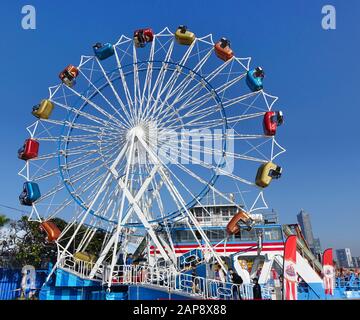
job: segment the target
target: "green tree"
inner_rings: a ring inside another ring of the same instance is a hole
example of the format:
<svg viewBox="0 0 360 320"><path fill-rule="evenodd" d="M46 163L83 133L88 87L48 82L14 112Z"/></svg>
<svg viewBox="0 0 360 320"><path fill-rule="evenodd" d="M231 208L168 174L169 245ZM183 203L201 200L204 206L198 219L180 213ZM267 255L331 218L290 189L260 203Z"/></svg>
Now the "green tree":
<svg viewBox="0 0 360 320"><path fill-rule="evenodd" d="M11 221L10 220L10 219L5 216L6 215L0 214L0 227L2 227Z"/></svg>
<svg viewBox="0 0 360 320"><path fill-rule="evenodd" d="M46 236L40 229L39 222L29 221L28 217L24 216L19 220L10 224L10 233L8 241L11 245L9 250L10 263L12 267L21 267L27 264L32 265L36 268L41 268L43 262L55 262L57 257L57 247L55 243L50 243L45 240ZM99 253L105 234L103 231L97 230L94 236L86 248L86 252L97 255ZM79 232L68 250L73 253L75 249L75 244L79 243L83 235L87 231L87 227L82 226ZM64 240L60 240L60 244L64 247L77 226L75 223L67 232L63 237ZM60 230L64 230L67 224L64 220L57 218L52 219L52 220Z"/></svg>

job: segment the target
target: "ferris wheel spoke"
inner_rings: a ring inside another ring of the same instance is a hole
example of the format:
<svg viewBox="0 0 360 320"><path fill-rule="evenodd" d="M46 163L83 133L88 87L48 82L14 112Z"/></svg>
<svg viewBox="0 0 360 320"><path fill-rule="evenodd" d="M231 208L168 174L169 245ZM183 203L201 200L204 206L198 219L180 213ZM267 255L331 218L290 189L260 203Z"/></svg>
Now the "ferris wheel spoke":
<svg viewBox="0 0 360 320"><path fill-rule="evenodd" d="M114 86L112 82L109 78L103 67L98 58L96 58L96 60L101 70L111 89L123 111L127 119L123 119L125 118L118 112L117 113L121 118L121 119L125 121L125 123L129 126L133 125L132 118L126 108L126 107L123 102Z"/></svg>
<svg viewBox="0 0 360 320"><path fill-rule="evenodd" d="M205 110L204 114L199 113L197 118L191 120L191 126L198 126L204 130L215 127L221 127L225 121L216 119L212 120L198 121L203 118L210 117L219 110L214 110L213 112ZM234 127L241 121L247 120L260 117L264 117L264 112L263 112L245 114L237 116L227 118L226 121L227 125L234 124L232 127ZM177 126L177 119L173 119L172 121L168 120L162 124L162 127L166 126L168 129L175 130L185 127L182 124ZM187 118L192 115L182 116L182 118ZM242 135L238 134L236 135L240 137Z"/></svg>
<svg viewBox="0 0 360 320"><path fill-rule="evenodd" d="M129 110L132 119L135 119L134 110L134 105L129 88L128 87L126 79L121 63L117 50L115 48L115 51L114 51L117 63L117 65L119 72L122 85ZM133 46L131 45L129 45L129 48Z"/></svg>
<svg viewBox="0 0 360 320"><path fill-rule="evenodd" d="M118 128L119 127L112 123L108 120L103 119L86 112L82 111L84 105L77 109L68 105L59 102L55 100L49 100L53 103L69 112L73 113L75 118L76 117L80 116L82 117L89 120L101 125L101 127L98 126L94 126L86 124L80 124L82 126L85 128L93 129L99 128L100 131L102 129L101 128L105 127L112 130L117 130ZM49 119L42 119L42 121L51 123L54 122ZM67 124L71 122L65 120L62 124ZM60 124L61 126L61 120L60 122L54 121L55 124Z"/></svg>
<svg viewBox="0 0 360 320"><path fill-rule="evenodd" d="M83 174L82 177L79 177L76 182L78 182L85 178L77 187L71 194L75 195L79 198L80 198L87 193L87 191L91 190L93 196L95 191L97 191L92 187L97 184L95 183L101 182L104 177L106 173L97 175L99 172L99 170L92 170L87 173L89 174Z"/></svg>
<svg viewBox="0 0 360 320"><path fill-rule="evenodd" d="M202 205L200 201L196 195L181 181L183 180L179 178L173 171L174 170L169 170L170 173L184 190L191 196L191 198L195 200L198 205ZM203 207L203 209L211 218L212 214L205 208L207 207ZM199 178L198 180L196 176L196 181L197 179L200 183Z"/></svg>
<svg viewBox="0 0 360 320"><path fill-rule="evenodd" d="M208 111L208 113L205 112L201 115L191 120L192 121L187 120L186 125L188 126L194 124L199 123L199 120L209 118L212 114L221 112L220 111L219 109L215 111ZM162 120L162 125L173 129L173 126L180 121L178 120L180 119L172 119L168 118L170 119ZM182 121L186 121L185 116L181 116ZM212 120L207 120L210 121ZM218 122L219 124L219 119ZM221 121L223 121L222 119Z"/></svg>
<svg viewBox="0 0 360 320"><path fill-rule="evenodd" d="M63 143L74 142L93 143L97 143L108 136L109 135L100 134L76 135L72 134L74 135L64 135L60 136L60 138ZM112 136L107 139L112 139L112 140L116 139L117 136ZM46 140L46 138L43 139Z"/></svg>
<svg viewBox="0 0 360 320"><path fill-rule="evenodd" d="M176 166L177 166L183 171L206 187L209 187L210 190L218 195L223 199L229 203L235 206L239 209L241 209L241 206L233 201L230 197L220 191L214 186L208 183L209 182L205 180L192 171L182 164L181 163L177 163ZM195 196L194 199L196 198Z"/></svg>
<svg viewBox="0 0 360 320"><path fill-rule="evenodd" d="M55 209L47 216L46 221L52 220L53 219L58 216L58 215L68 207L72 205L73 205L74 202L72 198L67 198L63 201L62 205Z"/></svg>
<svg viewBox="0 0 360 320"><path fill-rule="evenodd" d="M255 184L254 183L242 178L224 170L217 165L217 166L205 162L197 158L194 158L184 154L184 152L179 154L179 155L181 159L187 161L185 162L191 163L191 161L196 164L201 166L204 168L209 169L215 172L219 175L223 175L243 183L248 185L255 186Z"/></svg>
<svg viewBox="0 0 360 320"><path fill-rule="evenodd" d="M88 175L84 175L80 178L79 178L77 182L82 181L76 186L77 187L72 189L74 190L70 192L72 196L78 200L79 200L82 205L84 204L84 199L82 198L86 195L89 190L93 193L96 190L92 187L94 186L102 181L104 177L104 174L102 174L98 175L99 171L93 170Z"/></svg>
<svg viewBox="0 0 360 320"><path fill-rule="evenodd" d="M192 120L190 124L194 124L196 122L200 125L206 125L206 121L204 122L198 122L198 120L208 117L217 112L219 112L216 105L214 105L196 112L195 113L191 110L186 114L181 116L184 119L195 115L199 116L198 117ZM257 113L247 113L247 111L251 108L249 107L255 108L251 103L250 105L246 105L248 108L241 115L227 118L227 122L228 124L233 123L235 123L234 126L240 121L246 120L262 116L263 117L266 111L262 111ZM174 129L179 128L173 126L177 121L174 119L169 118L165 122L163 121L163 125L167 125L170 128ZM210 120L211 122L216 123L216 120Z"/></svg>
<svg viewBox="0 0 360 320"><path fill-rule="evenodd" d="M72 184L78 183L84 178L86 179L79 185L77 189L75 189L75 193L78 194L83 187L84 187L84 183L88 187L90 185L88 183L91 176L91 179L95 177L96 174L100 172L100 170L104 168L101 166L92 166L96 161L92 163L89 163L81 169L72 174L69 174L69 176L67 180L72 181Z"/></svg>
<svg viewBox="0 0 360 320"><path fill-rule="evenodd" d="M89 125L84 125L84 130L81 125L77 124L73 124L72 128L73 127L75 129L80 129L89 132L93 133L97 133L100 132L101 128L102 127L98 127ZM54 124L61 126L65 126L70 123L70 122L62 120L46 119L42 119L42 123L43 122ZM98 129L100 130L97 130Z"/></svg>
<svg viewBox="0 0 360 320"><path fill-rule="evenodd" d="M157 102L160 96L161 88L162 90L164 80L166 76L171 58L174 46L174 41L172 40L170 44L169 48L166 54L164 61L162 61L162 64L156 80L154 85L151 91L150 98L149 98L145 107L145 110L148 110L145 116L146 118L149 114L153 113L157 106ZM155 101L154 102L150 108L149 109L149 105L151 101ZM157 90L156 98L154 98L154 95Z"/></svg>
<svg viewBox="0 0 360 320"><path fill-rule="evenodd" d="M139 120L142 106L141 105L141 91L139 77L138 63L137 56L136 46L134 44L133 47L133 89L134 95L133 93L134 99L134 107L135 119L136 123Z"/></svg>
<svg viewBox="0 0 360 320"><path fill-rule="evenodd" d="M197 108L198 108L207 102L214 98L214 92L212 91L209 93L204 94L201 98L191 102L191 97L183 103L178 107L177 108L173 107L182 100L183 100L183 97L178 97L172 102L170 107L164 111L159 115L158 116L161 120L162 122L168 116L169 116L169 120L168 118L167 121L171 120L174 116L179 114L180 111L187 109L193 106L193 104L198 104ZM196 95L202 91L203 89L207 90L206 88L206 84L202 81L201 80L201 85L202 85L195 94ZM171 110L175 110L176 108L176 111L169 115L169 111Z"/></svg>
<svg viewBox="0 0 360 320"><path fill-rule="evenodd" d="M110 181L105 188L104 192L99 200L97 207L94 209L95 217L107 218L106 213L104 209L109 205L110 201L110 197L114 194L115 190L112 189L112 184ZM86 201L87 201L91 200L98 190L95 189L87 196Z"/></svg>
<svg viewBox="0 0 360 320"><path fill-rule="evenodd" d="M83 157L79 159L76 159L71 162L63 164L61 164L61 169L64 170L70 171L88 164L93 164L100 160L101 160L102 157L100 155L99 157L87 159L88 160L83 160ZM87 157L86 155L85 158Z"/></svg>
<svg viewBox="0 0 360 320"><path fill-rule="evenodd" d="M253 107L253 105L246 104L240 103L243 101L251 97L258 95L258 93L249 93L251 94L247 94L239 96L239 97L227 100L223 99L222 105L225 110L230 107L234 105L244 105L248 107L249 106ZM206 113L209 115L218 112L218 110L219 104L217 103L205 108L198 110L193 109L188 111L188 112L181 117L185 118L200 115L204 115L202 114ZM191 104L187 107L193 106L193 104ZM228 124L229 122L229 117L227 120ZM262 115L265 113L263 112L260 114Z"/></svg>
<svg viewBox="0 0 360 320"><path fill-rule="evenodd" d="M98 111L105 114L112 119L116 119L116 121L115 121L120 127L127 128L131 125L130 124L128 120L124 118L124 117L113 104L109 99L105 97L105 96L102 92L97 86L95 86L93 82L80 70L80 72L84 78L88 81L89 85L93 87L96 92L102 97L114 112L115 114L119 116L123 123L121 122L103 109L96 105L97 109ZM80 95L89 101L86 102L91 101L86 96ZM110 83L109 77L105 76L106 80ZM112 89L113 87L114 86L110 85ZM73 90L72 88L69 89ZM99 110L100 108L102 111ZM92 103L93 104L95 105L96 104Z"/></svg>
<svg viewBox="0 0 360 320"><path fill-rule="evenodd" d="M169 96L169 98L170 98L176 94L177 94L177 97L181 96L182 94L188 87L193 80L196 73L199 73L201 69L205 64L211 56L213 53L211 49L197 64L189 73L178 85L172 92Z"/></svg>
<svg viewBox="0 0 360 320"><path fill-rule="evenodd" d="M187 130L204 130L204 131L212 128L216 128L220 129L221 128L225 125L226 121L223 119L219 119L200 121L196 121L199 119L195 119L192 121L185 122L185 126L183 123L179 124L176 123L179 122L174 120L172 124L167 126L161 126L165 131L166 134L166 130L174 131L182 129Z"/></svg>
<svg viewBox="0 0 360 320"><path fill-rule="evenodd" d="M206 147L205 145L213 143L212 139L209 139L208 142L204 139L198 139L199 144L194 144L198 141L194 141L190 144L188 141L184 140L181 141L181 152L177 152L180 151L170 143L166 145L169 149L173 151L172 153L177 155L181 154L183 157L185 153L190 155L190 151L195 154L199 157L188 156L186 159L182 157L183 160L190 161L190 163L198 164L198 162L200 159L200 154L203 154L212 160L213 157L220 159L224 156L224 151L219 149L211 148ZM235 153L227 151L225 152L227 157L235 158L236 159L256 162L260 163L264 163L270 160L263 154L264 158L257 158L245 155L256 149L256 147L253 147L247 152L243 154ZM213 168L213 170L217 170L219 166L213 166L209 163L205 163ZM200 145L200 142L204 142L204 147Z"/></svg>
<svg viewBox="0 0 360 320"><path fill-rule="evenodd" d="M204 130L200 130L192 129L194 130L190 130L182 132L181 133L181 134L176 133L173 135L175 139L176 138L181 135L181 137L185 137L186 141L187 143L190 136L192 138L192 142L207 141L210 143L212 143L217 140L229 138L229 134L227 133L207 133L201 132ZM233 133L235 134L231 134L231 139L234 140L255 139L262 139L267 136L262 135L248 134L237 134Z"/></svg>
<svg viewBox="0 0 360 320"><path fill-rule="evenodd" d="M39 198L35 203L35 205L37 205L44 202L44 201L65 188L64 184L60 181L51 189L46 193Z"/></svg>
<svg viewBox="0 0 360 320"><path fill-rule="evenodd" d="M189 101L199 93L202 89L204 85L204 81L208 82L209 83L223 71L231 62L231 60L228 60L228 61L224 63L217 68L213 70L210 74L201 81L196 84L189 90L187 90L187 89L191 82L191 81L181 88L180 92L177 95L173 103L177 103L185 99ZM183 94L186 89L187 91L186 94ZM183 107L184 103L182 106Z"/></svg>
<svg viewBox="0 0 360 320"><path fill-rule="evenodd" d="M170 114L168 112L164 114L160 121L162 123L165 125L169 123L172 124L176 121L177 123L180 118L179 114L177 109L177 111ZM206 98L202 101L193 106L194 111L198 109L215 97L211 96ZM212 110L202 112L202 117L206 117L214 113L220 112L219 105ZM181 116L181 119L185 119L189 115L190 111ZM168 110L175 109L172 105L170 109L169 107ZM174 116L178 116L178 118L174 120ZM186 107L189 109L190 105Z"/></svg>
<svg viewBox="0 0 360 320"><path fill-rule="evenodd" d="M109 200L107 204L101 212L100 209L98 214L104 217L105 217L110 213L109 217L108 215L108 220L111 221L112 221L117 217L115 216L118 212L118 205L116 201L119 197L120 191L120 189L116 186L111 193L110 195L109 193ZM110 209L113 208L112 210Z"/></svg>
<svg viewBox="0 0 360 320"><path fill-rule="evenodd" d="M254 97L256 97L260 94L257 92L252 92L247 94L241 95L239 96L231 99L227 99L223 102L223 106L225 109L234 105L243 104L242 102L248 99ZM248 106L247 104L244 105Z"/></svg>
<svg viewBox="0 0 360 320"><path fill-rule="evenodd" d="M180 104L179 110L181 110L189 105L198 104L197 108L194 109L196 110L212 98L215 91L218 95L223 94L231 87L241 80L247 75L243 74L232 80L225 83L225 84L214 89L214 92L212 91L208 92L200 97L194 99L196 96L200 91L197 91L196 94L192 95L185 100L181 106Z"/></svg>
<svg viewBox="0 0 360 320"><path fill-rule="evenodd" d="M255 151L264 157L264 159L266 159L267 160L263 162L267 162L271 160L270 157L266 156L259 148L270 141L272 141L272 139L268 139L263 142L257 145L253 145L250 141L245 140L245 141L251 148L244 154L247 154L253 151Z"/></svg>
<svg viewBox="0 0 360 320"><path fill-rule="evenodd" d="M147 92L147 102L150 98L151 92L151 86L153 73L154 57L155 51L156 35L154 35L154 38L151 44L151 47L149 57L147 64L147 69L143 88L143 92L140 104L143 106L145 100L145 96ZM144 114L146 110L146 108L145 107L141 114ZM142 115L142 119L143 121L143 117Z"/></svg>
<svg viewBox="0 0 360 320"><path fill-rule="evenodd" d="M171 75L166 83L160 91L159 96L160 98L167 90L167 94L161 103L158 109L159 110L154 110L155 115L156 114L160 113L170 97L173 89L184 67L184 66L189 58L192 51L194 47L197 42L196 39L195 40L189 47L180 61L176 66L175 69Z"/></svg>
<svg viewBox="0 0 360 320"><path fill-rule="evenodd" d="M42 161L54 158L58 158L59 157L59 153L65 156L72 156L82 154L85 152L94 152L94 153L98 151L97 149L86 149L91 147L94 145L91 143L89 144L88 144L76 147L65 149L67 150L62 150L51 153L39 155L38 157L29 160L29 161L34 162Z"/></svg>
<svg viewBox="0 0 360 320"><path fill-rule="evenodd" d="M119 120L99 106L92 101L88 99L88 98L69 87L66 87L77 96L87 103L87 104L91 106L99 112L105 116L115 124L116 124L121 128L126 128ZM114 108L113 105L112 107Z"/></svg>

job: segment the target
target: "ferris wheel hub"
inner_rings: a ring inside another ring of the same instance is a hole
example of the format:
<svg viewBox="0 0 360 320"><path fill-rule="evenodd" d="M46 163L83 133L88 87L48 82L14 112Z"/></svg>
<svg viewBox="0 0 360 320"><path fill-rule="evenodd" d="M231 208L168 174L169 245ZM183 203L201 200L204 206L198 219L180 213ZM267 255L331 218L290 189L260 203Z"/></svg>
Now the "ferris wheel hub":
<svg viewBox="0 0 360 320"><path fill-rule="evenodd" d="M145 135L146 136L144 127L142 125L138 125L130 129L129 130L127 134L127 140L130 140L135 137L135 138L139 138L144 139Z"/></svg>

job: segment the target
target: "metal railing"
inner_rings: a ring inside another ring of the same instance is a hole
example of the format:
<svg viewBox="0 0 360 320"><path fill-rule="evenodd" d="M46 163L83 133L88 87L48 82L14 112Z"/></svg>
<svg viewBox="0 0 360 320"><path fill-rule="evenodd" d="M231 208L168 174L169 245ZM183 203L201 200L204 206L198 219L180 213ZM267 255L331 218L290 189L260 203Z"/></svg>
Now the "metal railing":
<svg viewBox="0 0 360 320"><path fill-rule="evenodd" d="M91 271L94 265L94 263L76 259L70 256L65 256L59 263L59 267L70 271L79 275L81 276L79 277L85 278L89 277Z"/></svg>
<svg viewBox="0 0 360 320"><path fill-rule="evenodd" d="M253 300L253 284L243 284L239 285L206 278L197 276L191 274L178 272L170 269L156 266L134 265L115 265L111 277L112 285L137 285L154 287L165 290L172 293L191 296L201 299L224 300ZM84 279L89 278L90 273L94 263L74 259L68 256L59 263L59 267L77 274ZM98 281L101 274L103 283L107 283L110 277L110 266L102 265L97 274ZM262 299L271 299L271 289L264 286L262 288Z"/></svg>
<svg viewBox="0 0 360 320"><path fill-rule="evenodd" d="M349 277L349 279L340 278L336 278L335 285L336 288L349 290L350 291L360 291L360 278L353 277Z"/></svg>
<svg viewBox="0 0 360 320"><path fill-rule="evenodd" d="M125 265L127 266L116 266L113 275L113 283L128 285L139 285L152 286L165 289L169 292L190 295L202 299L225 300L253 300L253 284L244 284L240 285L216 280L208 279L190 274L177 272L169 269L165 269L157 267ZM271 289L266 287L262 287L262 295L263 299L271 299Z"/></svg>

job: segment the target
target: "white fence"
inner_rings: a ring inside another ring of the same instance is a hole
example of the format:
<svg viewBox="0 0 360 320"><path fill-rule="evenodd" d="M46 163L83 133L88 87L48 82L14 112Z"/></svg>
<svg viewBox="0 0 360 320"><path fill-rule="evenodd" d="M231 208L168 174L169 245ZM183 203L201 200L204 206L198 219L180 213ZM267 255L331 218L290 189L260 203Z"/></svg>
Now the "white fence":
<svg viewBox="0 0 360 320"><path fill-rule="evenodd" d="M226 300L253 300L253 285L249 284L245 284L239 285L205 278L189 274L176 272L167 268L146 266L130 265L115 265L112 277L112 285L138 285L156 287L172 293L179 293L177 294L192 296L199 299ZM84 278L88 278L94 264L92 263L79 260L74 260L70 257L68 257L60 263L60 267L74 272ZM110 267L102 265L98 274L102 273L102 281L107 284L109 277ZM271 290L266 287L262 287L262 299L271 299Z"/></svg>

